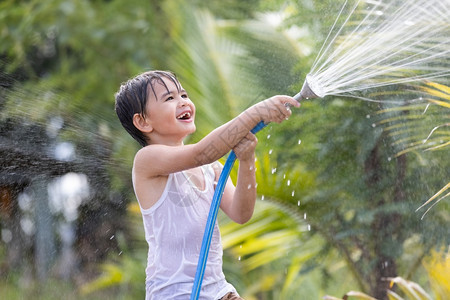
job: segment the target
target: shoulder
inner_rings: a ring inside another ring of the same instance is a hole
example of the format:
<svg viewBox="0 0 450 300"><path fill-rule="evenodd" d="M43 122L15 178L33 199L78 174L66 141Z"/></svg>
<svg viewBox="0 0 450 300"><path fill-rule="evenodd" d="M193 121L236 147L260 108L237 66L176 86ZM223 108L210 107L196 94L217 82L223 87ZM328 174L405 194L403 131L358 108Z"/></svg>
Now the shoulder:
<svg viewBox="0 0 450 300"><path fill-rule="evenodd" d="M216 180L218 179L222 171L223 167L223 165L218 161L214 161L216 162L211 163L211 166L214 172Z"/></svg>
<svg viewBox="0 0 450 300"><path fill-rule="evenodd" d="M221 170L222 172L223 166L219 161L216 161L212 163L211 162L211 166L215 172L219 172L220 174Z"/></svg>
<svg viewBox="0 0 450 300"><path fill-rule="evenodd" d="M162 145L149 145L140 149L136 154L134 158L133 167L134 175L150 175L149 171L151 171L151 167L156 165L157 163L167 151L168 146ZM155 174L156 177L159 174Z"/></svg>
<svg viewBox="0 0 450 300"><path fill-rule="evenodd" d="M167 148L168 146L156 144L154 145L148 145L140 149L136 154L134 159L135 163L136 161L138 162L149 157L152 158L156 156L162 151L164 151L164 148Z"/></svg>

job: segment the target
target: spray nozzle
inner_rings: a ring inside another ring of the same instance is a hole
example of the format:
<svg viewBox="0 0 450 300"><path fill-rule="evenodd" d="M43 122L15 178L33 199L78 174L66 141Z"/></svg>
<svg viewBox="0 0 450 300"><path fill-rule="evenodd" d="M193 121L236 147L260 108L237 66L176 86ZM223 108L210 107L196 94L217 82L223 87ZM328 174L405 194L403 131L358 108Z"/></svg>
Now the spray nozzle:
<svg viewBox="0 0 450 300"><path fill-rule="evenodd" d="M310 74L309 73L306 77L305 81L300 92L296 94L293 98L299 101L303 99L316 98L321 98L325 96L325 94L323 90L320 86L315 78Z"/></svg>

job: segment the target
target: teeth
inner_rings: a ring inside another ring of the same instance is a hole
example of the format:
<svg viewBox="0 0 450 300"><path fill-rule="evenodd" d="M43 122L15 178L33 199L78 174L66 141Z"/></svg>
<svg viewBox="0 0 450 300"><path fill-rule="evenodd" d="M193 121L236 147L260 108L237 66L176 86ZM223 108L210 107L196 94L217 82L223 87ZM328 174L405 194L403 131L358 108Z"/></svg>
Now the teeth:
<svg viewBox="0 0 450 300"><path fill-rule="evenodd" d="M192 115L188 112L187 112L183 114L177 117L179 118L177 119L188 118Z"/></svg>

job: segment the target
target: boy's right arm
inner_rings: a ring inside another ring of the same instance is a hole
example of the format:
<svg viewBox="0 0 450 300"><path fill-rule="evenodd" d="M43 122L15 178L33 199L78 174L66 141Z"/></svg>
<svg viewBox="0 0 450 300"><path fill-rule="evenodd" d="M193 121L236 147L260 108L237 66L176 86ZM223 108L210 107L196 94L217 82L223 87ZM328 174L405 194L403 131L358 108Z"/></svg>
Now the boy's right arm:
<svg viewBox="0 0 450 300"><path fill-rule="evenodd" d="M189 169L216 161L238 144L240 140L246 136L251 129L261 121L265 123L274 122L280 123L285 120L290 116L291 112L287 105L296 107L300 106L299 102L288 96L275 96L266 100L259 102L246 110L238 116L227 123L215 129L201 140L195 144L179 146L171 146L155 144L142 148L136 155L134 167L136 172L148 178L158 176L163 176L183 170Z"/></svg>

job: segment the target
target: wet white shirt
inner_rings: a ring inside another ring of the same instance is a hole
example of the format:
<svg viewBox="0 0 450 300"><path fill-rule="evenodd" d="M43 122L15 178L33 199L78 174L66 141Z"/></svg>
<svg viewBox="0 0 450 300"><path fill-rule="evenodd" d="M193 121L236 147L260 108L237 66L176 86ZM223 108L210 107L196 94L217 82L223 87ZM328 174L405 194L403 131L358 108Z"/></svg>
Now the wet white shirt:
<svg viewBox="0 0 450 300"><path fill-rule="evenodd" d="M149 246L148 261L146 272L146 299L183 300L190 298L194 280L205 227L214 191L214 171L210 164L202 167L204 176L205 189L201 190L190 181L186 172L179 172L170 174L164 190L159 200L149 209L141 209L145 231L145 236ZM219 299L229 292L235 292L234 287L226 281L222 269L222 247L219 229L216 220L199 299L209 300L214 299Z"/></svg>

